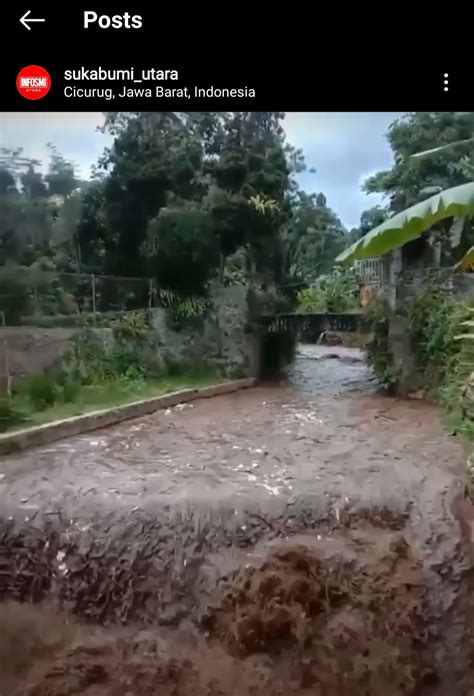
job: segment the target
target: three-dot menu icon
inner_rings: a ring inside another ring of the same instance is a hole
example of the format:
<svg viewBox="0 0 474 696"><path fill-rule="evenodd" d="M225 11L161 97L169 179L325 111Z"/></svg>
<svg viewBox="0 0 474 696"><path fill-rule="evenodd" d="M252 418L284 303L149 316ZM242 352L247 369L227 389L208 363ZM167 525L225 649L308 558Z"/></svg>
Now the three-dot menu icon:
<svg viewBox="0 0 474 696"><path fill-rule="evenodd" d="M444 73L444 91L447 92L449 91L449 73Z"/></svg>

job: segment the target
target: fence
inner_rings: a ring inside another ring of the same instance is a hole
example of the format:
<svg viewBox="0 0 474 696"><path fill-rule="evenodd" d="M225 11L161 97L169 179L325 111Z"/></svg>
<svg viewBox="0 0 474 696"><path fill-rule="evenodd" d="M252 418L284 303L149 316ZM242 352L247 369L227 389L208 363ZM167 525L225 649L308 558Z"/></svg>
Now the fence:
<svg viewBox="0 0 474 696"><path fill-rule="evenodd" d="M375 299L382 297L388 286L390 277L390 260L386 257L378 257L355 261L354 266L359 286L359 304L364 307Z"/></svg>
<svg viewBox="0 0 474 696"><path fill-rule="evenodd" d="M388 282L390 275L390 259L386 257L381 257L358 260L354 262L354 266L357 277L362 286L373 285L381 287Z"/></svg>
<svg viewBox="0 0 474 696"><path fill-rule="evenodd" d="M75 273L62 273L22 270L17 269L0 269L0 311L3 315L5 326L70 326L89 316L93 319L98 313L103 314L150 308L156 304L156 293L153 281L147 278L137 278Z"/></svg>

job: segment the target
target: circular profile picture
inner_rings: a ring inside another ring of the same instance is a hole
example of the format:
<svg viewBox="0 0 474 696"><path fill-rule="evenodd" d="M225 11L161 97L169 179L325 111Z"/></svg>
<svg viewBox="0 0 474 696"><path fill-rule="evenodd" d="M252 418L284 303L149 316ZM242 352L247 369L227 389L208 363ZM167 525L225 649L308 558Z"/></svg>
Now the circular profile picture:
<svg viewBox="0 0 474 696"><path fill-rule="evenodd" d="M31 100L37 100L43 98L49 92L51 85L51 79L49 73L42 67L35 65L31 65L22 69L18 74L16 82L17 88L20 94L25 98Z"/></svg>

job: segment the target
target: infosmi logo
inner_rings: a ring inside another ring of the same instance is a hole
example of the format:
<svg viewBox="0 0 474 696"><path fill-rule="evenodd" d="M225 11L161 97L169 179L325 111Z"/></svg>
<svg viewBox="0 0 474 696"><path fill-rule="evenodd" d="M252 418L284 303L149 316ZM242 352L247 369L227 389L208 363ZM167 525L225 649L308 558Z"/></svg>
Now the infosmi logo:
<svg viewBox="0 0 474 696"><path fill-rule="evenodd" d="M16 82L17 88L20 94L25 98L31 100L37 100L43 98L49 91L51 87L51 79L49 73L42 67L35 65L31 65L22 69L18 74Z"/></svg>

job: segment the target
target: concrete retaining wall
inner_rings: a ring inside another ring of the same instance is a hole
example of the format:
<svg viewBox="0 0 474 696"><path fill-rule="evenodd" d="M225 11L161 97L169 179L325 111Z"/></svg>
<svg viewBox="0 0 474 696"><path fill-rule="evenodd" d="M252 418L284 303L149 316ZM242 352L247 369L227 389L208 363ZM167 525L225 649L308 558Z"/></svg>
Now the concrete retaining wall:
<svg viewBox="0 0 474 696"><path fill-rule="evenodd" d="M45 445L58 440L117 424L123 421L140 417L162 409L204 398L208 398L230 393L254 386L255 381L252 377L223 383L198 389L187 389L130 403L116 407L88 413L78 416L5 434L0 436L0 456L33 447Z"/></svg>
<svg viewBox="0 0 474 696"><path fill-rule="evenodd" d="M71 328L50 328L46 329L34 327L0 327L0 342L6 342L10 373L13 378L28 374L39 373L46 369L67 351L70 346L70 341L76 330Z"/></svg>
<svg viewBox="0 0 474 696"><path fill-rule="evenodd" d="M204 361L230 377L252 375L253 353L255 348L246 331L248 322L247 289L244 285L214 289L211 295L213 308L202 321L189 322L178 329L171 324L166 308L151 309L150 352L150 362L160 369L166 370L169 364L192 363ZM10 374L14 380L22 376L41 372L52 366L71 346L71 340L78 328L45 328L25 326L0 328L0 345L6 345ZM113 345L113 333L111 328L96 328L92 330L101 336L107 346Z"/></svg>

